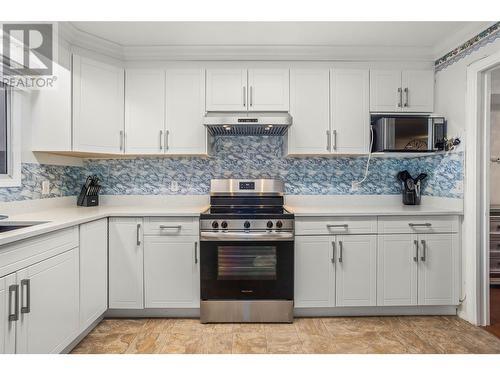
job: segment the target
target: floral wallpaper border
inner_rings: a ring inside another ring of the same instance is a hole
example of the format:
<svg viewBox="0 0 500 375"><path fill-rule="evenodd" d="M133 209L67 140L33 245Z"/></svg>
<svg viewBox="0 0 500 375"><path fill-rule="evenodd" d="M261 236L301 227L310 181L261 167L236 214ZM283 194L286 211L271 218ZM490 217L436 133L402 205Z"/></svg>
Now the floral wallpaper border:
<svg viewBox="0 0 500 375"><path fill-rule="evenodd" d="M445 68L468 55L477 50L485 45L494 41L498 38L500 38L500 22L498 22L488 28L467 41L443 56L435 61L435 71L437 72Z"/></svg>

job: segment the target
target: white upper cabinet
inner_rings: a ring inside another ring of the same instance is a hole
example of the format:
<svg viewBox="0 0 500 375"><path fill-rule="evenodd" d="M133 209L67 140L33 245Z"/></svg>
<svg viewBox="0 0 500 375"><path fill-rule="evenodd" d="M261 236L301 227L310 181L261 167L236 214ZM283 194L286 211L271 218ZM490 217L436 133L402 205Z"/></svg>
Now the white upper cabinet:
<svg viewBox="0 0 500 375"><path fill-rule="evenodd" d="M124 69L77 55L73 55L73 151L104 153L122 153L124 148Z"/></svg>
<svg viewBox="0 0 500 375"><path fill-rule="evenodd" d="M377 261L377 235L345 235L343 236L336 236L335 240L336 246L336 306L376 306L376 283Z"/></svg>
<svg viewBox="0 0 500 375"><path fill-rule="evenodd" d="M410 112L433 112L434 94L434 72L429 70L408 70L402 72L403 105L403 111Z"/></svg>
<svg viewBox="0 0 500 375"><path fill-rule="evenodd" d="M164 147L167 154L207 154L207 142L206 129L203 125L202 121L205 111L205 73L203 69L168 69L166 72L166 129Z"/></svg>
<svg viewBox="0 0 500 375"><path fill-rule="evenodd" d="M289 107L289 69L248 69L248 111L288 111Z"/></svg>
<svg viewBox="0 0 500 375"><path fill-rule="evenodd" d="M350 154L368 153L369 149L370 124L369 105L369 71L357 69L333 69L331 73L331 113L332 119L331 124L332 132L331 152Z"/></svg>
<svg viewBox="0 0 500 375"><path fill-rule="evenodd" d="M370 112L433 112L434 88L434 71L430 70L370 70Z"/></svg>
<svg viewBox="0 0 500 375"><path fill-rule="evenodd" d="M207 69L206 76L206 111L246 111L248 102L247 93L247 69Z"/></svg>
<svg viewBox="0 0 500 375"><path fill-rule="evenodd" d="M330 135L330 84L329 77L330 73L329 69L291 69L290 74L290 113L293 119L293 123L288 132L288 154L329 154L331 142Z"/></svg>
<svg viewBox="0 0 500 375"><path fill-rule="evenodd" d="M152 154L163 153L165 125L165 74L164 70L143 70L127 69L125 76L126 85L125 90L125 152L128 154Z"/></svg>

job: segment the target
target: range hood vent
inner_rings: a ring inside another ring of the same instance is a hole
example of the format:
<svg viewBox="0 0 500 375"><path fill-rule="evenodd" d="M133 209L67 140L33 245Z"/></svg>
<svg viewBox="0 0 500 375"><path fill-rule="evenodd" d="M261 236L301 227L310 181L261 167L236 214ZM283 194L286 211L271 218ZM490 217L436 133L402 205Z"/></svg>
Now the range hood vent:
<svg viewBox="0 0 500 375"><path fill-rule="evenodd" d="M292 124L292 118L287 112L279 113L223 113L209 112L203 119L203 124L207 127L210 134L214 136L234 136L251 135L255 136L259 135L278 136L284 135L287 131L288 127Z"/></svg>

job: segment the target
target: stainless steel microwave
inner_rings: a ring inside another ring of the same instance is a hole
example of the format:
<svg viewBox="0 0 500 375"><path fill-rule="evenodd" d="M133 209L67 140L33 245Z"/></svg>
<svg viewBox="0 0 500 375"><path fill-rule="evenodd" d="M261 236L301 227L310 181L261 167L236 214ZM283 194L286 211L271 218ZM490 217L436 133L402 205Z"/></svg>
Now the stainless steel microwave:
<svg viewBox="0 0 500 375"><path fill-rule="evenodd" d="M373 143L372 152L433 152L443 150L445 145L446 131L446 122L444 117L439 117L428 115L413 115L409 116L381 116L372 120L373 137Z"/></svg>

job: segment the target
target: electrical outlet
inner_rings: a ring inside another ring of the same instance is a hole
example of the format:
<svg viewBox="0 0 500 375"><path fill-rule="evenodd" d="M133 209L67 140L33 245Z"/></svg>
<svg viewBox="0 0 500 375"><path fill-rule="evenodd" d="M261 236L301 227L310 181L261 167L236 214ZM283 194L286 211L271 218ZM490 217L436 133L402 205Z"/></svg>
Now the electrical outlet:
<svg viewBox="0 0 500 375"><path fill-rule="evenodd" d="M357 181L352 181L351 187L351 191L358 191L359 189L359 183L358 185Z"/></svg>
<svg viewBox="0 0 500 375"><path fill-rule="evenodd" d="M42 182L42 194L46 195L50 193L50 182L47 180L46 180Z"/></svg>
<svg viewBox="0 0 500 375"><path fill-rule="evenodd" d="M456 183L455 190L460 193L463 193L463 181L457 181Z"/></svg>
<svg viewBox="0 0 500 375"><path fill-rule="evenodd" d="M171 182L170 190L173 191L177 191L179 190L179 186L177 181L174 180L172 181Z"/></svg>

